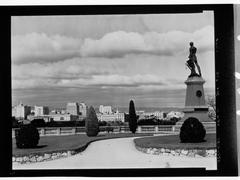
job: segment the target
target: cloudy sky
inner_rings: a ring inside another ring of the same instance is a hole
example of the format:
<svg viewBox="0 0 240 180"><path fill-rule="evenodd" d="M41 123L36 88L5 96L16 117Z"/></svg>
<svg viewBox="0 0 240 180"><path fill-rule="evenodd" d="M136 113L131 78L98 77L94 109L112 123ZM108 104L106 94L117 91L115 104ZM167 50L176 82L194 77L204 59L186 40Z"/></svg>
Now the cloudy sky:
<svg viewBox="0 0 240 180"><path fill-rule="evenodd" d="M89 105L97 106L101 104L116 106L128 106L129 100L134 98L136 106L142 107L147 106L153 107L176 106L184 106L185 86L184 82L189 74L189 70L185 66L185 62L188 56L189 41L193 41L198 49L197 56L205 82L206 93L213 93L215 85L214 80L214 23L212 11L193 14L164 14L132 15L107 15L61 16L25 16L12 17L12 101L14 105L20 102L32 105L45 105L59 107L64 107L66 103L70 101L85 102Z"/></svg>

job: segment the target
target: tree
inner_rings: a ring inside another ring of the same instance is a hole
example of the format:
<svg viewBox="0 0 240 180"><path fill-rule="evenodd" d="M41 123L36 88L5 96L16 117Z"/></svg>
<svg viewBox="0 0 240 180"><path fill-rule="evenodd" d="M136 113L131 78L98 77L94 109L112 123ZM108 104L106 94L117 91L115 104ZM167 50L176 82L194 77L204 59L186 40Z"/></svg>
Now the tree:
<svg viewBox="0 0 240 180"><path fill-rule="evenodd" d="M15 117L12 117L12 128L18 128L20 124L16 119Z"/></svg>
<svg viewBox="0 0 240 180"><path fill-rule="evenodd" d="M137 126L137 116L136 114L133 100L131 100L129 106L129 127L131 132L134 133L136 132Z"/></svg>
<svg viewBox="0 0 240 180"><path fill-rule="evenodd" d="M88 111L88 112L85 124L86 128L86 132L87 136L91 137L92 136L97 136L98 132L99 132L99 128L98 119L95 112L94 108L91 106Z"/></svg>
<svg viewBox="0 0 240 180"><path fill-rule="evenodd" d="M209 111L209 117L215 121L216 119L216 101L214 96L208 96L207 102L209 106L211 109Z"/></svg>

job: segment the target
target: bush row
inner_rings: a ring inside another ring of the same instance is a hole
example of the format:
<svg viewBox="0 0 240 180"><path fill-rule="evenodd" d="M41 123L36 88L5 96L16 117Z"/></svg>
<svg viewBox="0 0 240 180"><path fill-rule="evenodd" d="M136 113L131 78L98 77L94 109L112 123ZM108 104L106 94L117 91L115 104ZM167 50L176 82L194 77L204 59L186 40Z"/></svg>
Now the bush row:
<svg viewBox="0 0 240 180"><path fill-rule="evenodd" d="M137 121L138 125L175 125L176 123L177 122L181 119L179 118L174 117L169 120L160 120L155 118L147 119L141 119Z"/></svg>

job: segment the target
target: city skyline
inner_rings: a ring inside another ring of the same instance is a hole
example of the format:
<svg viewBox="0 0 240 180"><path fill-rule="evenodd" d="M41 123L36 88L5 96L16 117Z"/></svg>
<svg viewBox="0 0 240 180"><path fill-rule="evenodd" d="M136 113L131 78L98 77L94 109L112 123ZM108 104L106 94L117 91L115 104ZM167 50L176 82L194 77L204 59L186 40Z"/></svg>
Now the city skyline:
<svg viewBox="0 0 240 180"><path fill-rule="evenodd" d="M204 13L186 14L160 14L138 15L113 15L69 16L46 16L12 17L12 105L22 102L28 104L46 105L52 107L62 107L67 102L84 102L89 105L98 106L102 104L123 107L127 107L130 99L133 99L137 107L183 107L186 87L184 83L190 71L184 65L188 55L189 42L193 40L198 50L197 55L202 71L203 77L206 81L205 88L205 95L214 95L215 84L214 65L214 31L213 12L202 12Z"/></svg>

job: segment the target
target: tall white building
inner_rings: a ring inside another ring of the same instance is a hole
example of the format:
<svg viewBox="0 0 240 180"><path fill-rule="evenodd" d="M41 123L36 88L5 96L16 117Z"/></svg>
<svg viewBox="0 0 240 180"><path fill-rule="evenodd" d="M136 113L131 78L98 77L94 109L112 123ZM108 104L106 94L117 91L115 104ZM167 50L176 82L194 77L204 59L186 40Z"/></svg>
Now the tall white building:
<svg viewBox="0 0 240 180"><path fill-rule="evenodd" d="M79 111L81 115L81 116L86 117L87 115L87 107L85 103L79 103Z"/></svg>
<svg viewBox="0 0 240 180"><path fill-rule="evenodd" d="M99 108L99 112L103 114L112 114L112 107L110 106L106 106L100 105Z"/></svg>
<svg viewBox="0 0 240 180"><path fill-rule="evenodd" d="M70 114L75 115L79 115L79 106L77 102L69 102L71 103L67 103L66 110L67 113Z"/></svg>
<svg viewBox="0 0 240 180"><path fill-rule="evenodd" d="M34 115L37 116L48 115L49 113L49 108L45 106L34 106Z"/></svg>
<svg viewBox="0 0 240 180"><path fill-rule="evenodd" d="M12 113L16 113L11 115L15 116L17 118L25 119L27 118L27 114L28 116L31 112L31 107L29 106L23 105L21 102L20 104L14 107Z"/></svg>

